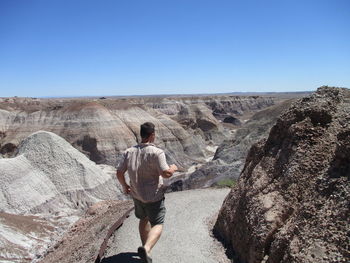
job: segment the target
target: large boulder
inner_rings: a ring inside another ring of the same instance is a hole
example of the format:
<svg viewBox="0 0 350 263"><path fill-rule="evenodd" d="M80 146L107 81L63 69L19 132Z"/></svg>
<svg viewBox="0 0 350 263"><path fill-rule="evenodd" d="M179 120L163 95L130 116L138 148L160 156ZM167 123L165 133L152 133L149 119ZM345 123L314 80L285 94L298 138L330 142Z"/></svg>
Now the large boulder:
<svg viewBox="0 0 350 263"><path fill-rule="evenodd" d="M348 262L350 256L349 237L350 164L350 91L346 89L322 87L316 93L293 104L290 109L283 114L271 130L268 139L259 142L251 148L238 183L226 198L219 214L215 227L215 232L234 252L241 262L253 263L258 262L276 263L281 262Z"/></svg>

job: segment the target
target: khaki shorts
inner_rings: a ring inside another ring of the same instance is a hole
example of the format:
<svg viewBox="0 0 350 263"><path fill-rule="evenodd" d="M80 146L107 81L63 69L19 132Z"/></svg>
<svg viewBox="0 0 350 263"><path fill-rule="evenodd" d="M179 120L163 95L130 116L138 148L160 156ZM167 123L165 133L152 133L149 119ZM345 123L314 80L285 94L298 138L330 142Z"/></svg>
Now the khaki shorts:
<svg viewBox="0 0 350 263"><path fill-rule="evenodd" d="M164 203L165 198L159 201L150 203L144 203L137 199L133 198L135 207L135 216L139 219L143 219L147 217L152 227L155 225L162 224L160 225L164 224L166 209Z"/></svg>

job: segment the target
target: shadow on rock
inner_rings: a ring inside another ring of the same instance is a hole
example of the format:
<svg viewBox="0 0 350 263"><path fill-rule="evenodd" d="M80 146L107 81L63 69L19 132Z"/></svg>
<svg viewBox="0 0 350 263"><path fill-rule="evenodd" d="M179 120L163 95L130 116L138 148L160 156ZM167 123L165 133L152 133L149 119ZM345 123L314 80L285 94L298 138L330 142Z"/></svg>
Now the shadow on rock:
<svg viewBox="0 0 350 263"><path fill-rule="evenodd" d="M140 263L141 261L137 253L131 252L125 252L127 253L122 253L105 258L100 262L102 263Z"/></svg>

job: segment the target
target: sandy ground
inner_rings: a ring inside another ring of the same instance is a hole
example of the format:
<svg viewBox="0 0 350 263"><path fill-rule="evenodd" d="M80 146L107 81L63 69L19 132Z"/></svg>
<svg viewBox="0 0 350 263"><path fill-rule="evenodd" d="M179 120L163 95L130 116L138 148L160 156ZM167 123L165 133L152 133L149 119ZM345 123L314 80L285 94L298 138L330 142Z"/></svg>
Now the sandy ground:
<svg viewBox="0 0 350 263"><path fill-rule="evenodd" d="M163 235L152 251L153 262L160 263L182 263L186 262L197 263L227 263L231 261L226 258L224 249L218 241L212 237L211 232L212 226L215 219L224 199L228 193L230 189L216 189L210 188L170 193L166 195L165 203L167 210L166 220ZM140 243L138 232L138 221L133 213L124 223L123 225L110 239L103 263L110 263L114 262L123 263L134 263L141 262L136 253L138 247Z"/></svg>

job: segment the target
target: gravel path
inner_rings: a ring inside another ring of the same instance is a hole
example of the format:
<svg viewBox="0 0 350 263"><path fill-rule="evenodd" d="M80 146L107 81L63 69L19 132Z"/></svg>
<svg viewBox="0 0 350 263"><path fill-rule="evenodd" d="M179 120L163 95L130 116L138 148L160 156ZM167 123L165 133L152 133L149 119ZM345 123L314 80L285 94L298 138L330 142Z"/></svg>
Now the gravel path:
<svg viewBox="0 0 350 263"><path fill-rule="evenodd" d="M209 188L170 193L166 195L165 201L167 212L165 226L162 236L154 248L152 252L153 263L227 263L231 261L226 258L224 250L219 242L210 236L213 223L225 197L229 193L229 189L215 189ZM122 227L109 239L109 248L107 249L103 263L141 263L136 252L141 243L139 238L138 229L138 219L132 214L124 223Z"/></svg>

